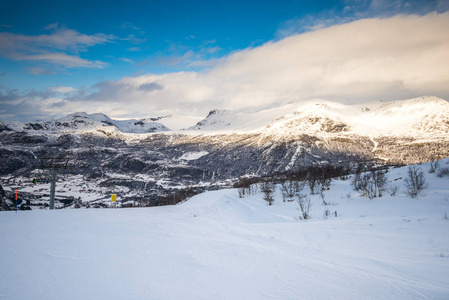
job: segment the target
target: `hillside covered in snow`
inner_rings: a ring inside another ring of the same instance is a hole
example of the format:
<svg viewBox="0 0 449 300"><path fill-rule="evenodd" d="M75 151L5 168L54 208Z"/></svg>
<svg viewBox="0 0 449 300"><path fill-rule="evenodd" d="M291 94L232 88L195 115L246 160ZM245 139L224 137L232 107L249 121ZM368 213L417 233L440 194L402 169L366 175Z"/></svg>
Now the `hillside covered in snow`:
<svg viewBox="0 0 449 300"><path fill-rule="evenodd" d="M416 166L424 172L427 186L416 198L410 198L406 193L405 183L408 167L391 168L387 174L387 189L382 197L371 199L362 196L351 187L352 178L335 178L325 194L328 205L324 205L319 195L312 195L306 186L302 192L311 202L310 219L302 221L298 201L284 202L278 184L275 191L273 204L268 206L258 185L253 187L254 193L241 198L236 188L200 194L179 205L136 209L98 209L38 210L0 213L0 264L3 276L0 282L0 298L9 299L258 299L447 299L449 292L449 190L448 177L438 178L437 173L429 174L430 164ZM449 167L447 159L440 163L440 169Z"/></svg>

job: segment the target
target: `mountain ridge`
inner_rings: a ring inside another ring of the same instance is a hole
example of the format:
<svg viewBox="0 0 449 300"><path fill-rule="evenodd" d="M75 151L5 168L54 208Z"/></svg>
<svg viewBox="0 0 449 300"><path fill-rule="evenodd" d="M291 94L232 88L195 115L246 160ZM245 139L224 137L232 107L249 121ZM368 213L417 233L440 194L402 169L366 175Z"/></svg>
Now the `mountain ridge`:
<svg viewBox="0 0 449 300"><path fill-rule="evenodd" d="M154 118L115 120L102 113L88 114L84 112L73 113L61 118L50 121L24 123L13 121L0 121L0 130L59 131L94 131L98 130L110 132L141 134L161 132L175 132L183 134L224 134L228 133L237 134L258 132L264 135L283 136L294 135L299 132L303 134L321 135L336 134L340 135L385 136L417 136L444 135L449 133L449 101L431 96L425 96L406 100L350 105L323 100L313 100L302 103L291 103L283 106L252 113L246 113L229 110L214 109L203 119L189 126L189 122L195 122L198 118L172 115Z"/></svg>
<svg viewBox="0 0 449 300"><path fill-rule="evenodd" d="M417 132L421 136L428 136L433 134L444 135L449 133L449 101L435 97L421 97L412 99L387 102L373 103L365 105L348 105L322 100L315 100L300 104L295 103L271 110L278 110L270 116L267 110L255 113L238 113L230 111L213 110L208 116L191 129L211 133L215 131L220 132L241 133L259 131L265 135L288 135L300 131L304 134L333 134L373 136L387 135L416 136ZM283 112L291 111L280 115L279 111Z"/></svg>

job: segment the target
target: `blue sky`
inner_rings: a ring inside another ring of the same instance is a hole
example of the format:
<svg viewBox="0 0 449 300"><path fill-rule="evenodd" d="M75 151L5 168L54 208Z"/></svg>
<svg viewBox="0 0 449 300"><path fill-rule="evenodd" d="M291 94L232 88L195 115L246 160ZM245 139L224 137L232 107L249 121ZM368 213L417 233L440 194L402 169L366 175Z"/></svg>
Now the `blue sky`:
<svg viewBox="0 0 449 300"><path fill-rule="evenodd" d="M308 87L304 80L297 76L301 71L300 66L293 72L285 69L286 61L278 66L274 63L261 70L258 63L248 64L256 55L260 61L266 60L257 53L264 52L269 62L285 57L280 49L298 49L298 56L289 57L293 65L303 65L300 61L317 61L315 66L334 65L340 58L325 62L316 59L313 54L322 51L320 44L311 44L303 39L312 33L311 40L329 30L350 30L349 24L362 24L361 20L386 20L395 26L390 30L401 30L401 22L433 24L429 32L439 30L438 24L444 23L449 6L448 1L438 0L425 1L405 0L279 1L74 1L10 1L0 0L0 119L29 119L47 116L58 116L78 110L107 113L114 117L142 117L168 113L203 114L214 107L243 110L256 110L283 104L288 101L300 101L316 97L340 101L371 100L381 97L389 98L388 93L402 80L399 73L388 83L382 83L386 90L377 94L366 88L353 95L346 95L328 83L323 85L325 92L294 90L287 84L289 79L279 82L270 89L264 81L256 78L269 69L273 77L295 78ZM396 93L391 93L391 99L418 96L421 91L444 97L449 93L438 83L433 83L435 89L428 91L412 86L405 78ZM232 87L242 87L250 82L252 86L228 95ZM445 47L447 38L434 37L441 47ZM317 46L317 51L301 53L301 49ZM327 38L320 43L331 50L336 44L327 44ZM135 109L123 108L124 103L134 104ZM428 60L419 65L432 67ZM347 78L346 74L332 74L341 78ZM405 16L413 16L416 20L409 21ZM371 43L375 45L382 41L373 39ZM341 25L348 25L348 29L341 29ZM423 56L416 52L409 55ZM248 105L236 105L242 101Z"/></svg>
<svg viewBox="0 0 449 300"><path fill-rule="evenodd" d="M207 60L224 56L236 50L258 45L273 39L286 21L321 12L325 10L341 9L341 5L337 5L332 1L145 1L22 1L1 1L3 8L1 14L2 26L1 31L30 36L47 35L54 34L55 30L74 30L81 34L92 36L100 33L109 37L106 41L86 48L79 56L90 61L97 60L108 64L100 68L62 68L56 63L23 61L15 62L3 57L1 70L9 75L3 80L9 87L23 89L40 88L44 85L89 85L101 80L110 80L141 73L161 73L185 70L198 70L203 68L189 65L192 60ZM39 78L30 75L46 75Z"/></svg>

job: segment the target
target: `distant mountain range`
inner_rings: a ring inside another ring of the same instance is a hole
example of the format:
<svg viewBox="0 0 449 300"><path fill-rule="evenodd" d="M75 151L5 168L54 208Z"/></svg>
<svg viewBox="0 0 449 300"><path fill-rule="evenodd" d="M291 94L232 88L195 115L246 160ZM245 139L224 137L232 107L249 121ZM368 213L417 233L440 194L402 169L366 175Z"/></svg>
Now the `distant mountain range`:
<svg viewBox="0 0 449 300"><path fill-rule="evenodd" d="M244 113L226 110L213 110L201 121L196 117L176 116L172 115L154 118L119 120L115 120L101 113L91 114L79 112L51 121L29 123L11 122L4 121L0 123L0 130L55 132L85 132L100 131L140 134L173 131L184 134L188 134L193 131L222 134L231 133L243 134L256 132L271 136L291 136L307 134L312 135L338 135L381 136L406 136L428 138L444 136L449 133L449 101L434 97L422 97L413 99L390 102L379 102L360 105L346 105L329 101L317 100L299 104L293 103L280 107L253 113Z"/></svg>
<svg viewBox="0 0 449 300"><path fill-rule="evenodd" d="M413 99L390 102L379 102L360 105L349 105L319 100L302 103L291 103L284 106L253 113L245 113L223 110L212 110L205 119L182 116L167 116L155 118L124 120L114 120L103 114L75 113L52 121L25 123L5 121L0 123L0 176L7 181L34 176L33 165L37 165L39 157L70 157L74 173L92 181L93 188L100 196L115 188L129 195L138 189L140 194L160 194L163 190L189 186L229 185L232 179L248 175L264 175L291 170L307 165L327 163L343 163L355 166L361 161L367 163L408 164L428 161L433 159L449 157L449 102L435 97L421 97Z"/></svg>
<svg viewBox="0 0 449 300"><path fill-rule="evenodd" d="M137 134L170 131L161 121L165 122L171 125L178 121L185 121L186 118L170 116L142 119L116 120L110 118L103 113L88 114L84 112L77 112L52 121L44 121L27 123L15 122L0 122L0 130L31 131L64 132L81 132L94 131L98 130L111 132L116 131L124 133L139 133Z"/></svg>

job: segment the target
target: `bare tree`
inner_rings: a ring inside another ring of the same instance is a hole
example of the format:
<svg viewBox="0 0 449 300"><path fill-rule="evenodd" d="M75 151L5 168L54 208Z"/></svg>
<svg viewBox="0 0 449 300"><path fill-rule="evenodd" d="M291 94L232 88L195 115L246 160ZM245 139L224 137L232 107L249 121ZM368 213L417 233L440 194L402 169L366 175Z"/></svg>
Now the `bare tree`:
<svg viewBox="0 0 449 300"><path fill-rule="evenodd" d="M303 190L305 183L304 181L288 180L281 182L281 190L283 197L283 201L285 202L286 200L290 202L293 201L296 195Z"/></svg>
<svg viewBox="0 0 449 300"><path fill-rule="evenodd" d="M330 187L332 180L332 174L325 168L321 168L320 171L320 173L317 180L318 184L318 188L319 188L318 192L321 198L324 205L327 205L327 202L325 201L325 197L324 193L325 191L330 189Z"/></svg>
<svg viewBox="0 0 449 300"><path fill-rule="evenodd" d="M355 175L352 181L352 185L356 191L359 191L362 185L362 169L363 167L361 163L360 163L357 168L355 174Z"/></svg>
<svg viewBox="0 0 449 300"><path fill-rule="evenodd" d="M316 193L316 188L318 184L316 183L318 183L317 179L313 174L309 174L307 177L307 182L309 186L311 195Z"/></svg>
<svg viewBox="0 0 449 300"><path fill-rule="evenodd" d="M410 166L408 169L407 177L405 178L406 192L410 197L414 198L418 195L420 191L426 187L426 182L425 178L424 173L421 169L416 167L417 166Z"/></svg>
<svg viewBox="0 0 449 300"><path fill-rule="evenodd" d="M300 219L304 219L306 220L310 218L310 214L309 214L311 207L311 203L310 198L305 196L306 195L299 194L297 195L298 199L298 203L300 207L301 213Z"/></svg>
<svg viewBox="0 0 449 300"><path fill-rule="evenodd" d="M382 197L384 191L386 190L387 186L387 178L385 174L386 172L380 170L376 171L372 170L371 173L373 178L375 191L374 192L374 197Z"/></svg>
<svg viewBox="0 0 449 300"><path fill-rule="evenodd" d="M271 206L274 199L273 195L275 188L273 183L269 181L264 181L261 186L261 190L264 196L263 197L264 200L267 201L268 205Z"/></svg>
<svg viewBox="0 0 449 300"><path fill-rule="evenodd" d="M235 183L234 184L234 188L237 188L238 190L239 197L242 198L247 197L245 196L255 195L257 190L257 182L259 182L259 178L241 178Z"/></svg>
<svg viewBox="0 0 449 300"><path fill-rule="evenodd" d="M245 196L245 188L241 187L239 187L238 190L239 198L244 198Z"/></svg>
<svg viewBox="0 0 449 300"><path fill-rule="evenodd" d="M372 199L376 197L382 197L383 193L386 189L387 185L387 179L384 171L378 170L370 170L372 171L361 174L356 174L356 175L352 183L355 190L360 192L362 196Z"/></svg>

